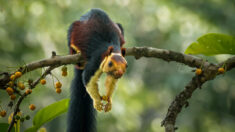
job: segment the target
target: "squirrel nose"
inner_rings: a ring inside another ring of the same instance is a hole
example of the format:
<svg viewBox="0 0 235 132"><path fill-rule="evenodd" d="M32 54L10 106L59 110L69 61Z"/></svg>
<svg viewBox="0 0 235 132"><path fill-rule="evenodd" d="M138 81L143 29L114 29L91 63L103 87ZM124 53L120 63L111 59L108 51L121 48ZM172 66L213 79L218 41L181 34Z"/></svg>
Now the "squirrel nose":
<svg viewBox="0 0 235 132"><path fill-rule="evenodd" d="M116 75L119 79L123 74L124 72L121 70L117 70L116 73Z"/></svg>
<svg viewBox="0 0 235 132"><path fill-rule="evenodd" d="M123 71L122 70L118 70L118 73L120 76L123 75Z"/></svg>
<svg viewBox="0 0 235 132"><path fill-rule="evenodd" d="M115 73L115 77L118 78L120 78L123 74L124 72L121 70L117 70Z"/></svg>

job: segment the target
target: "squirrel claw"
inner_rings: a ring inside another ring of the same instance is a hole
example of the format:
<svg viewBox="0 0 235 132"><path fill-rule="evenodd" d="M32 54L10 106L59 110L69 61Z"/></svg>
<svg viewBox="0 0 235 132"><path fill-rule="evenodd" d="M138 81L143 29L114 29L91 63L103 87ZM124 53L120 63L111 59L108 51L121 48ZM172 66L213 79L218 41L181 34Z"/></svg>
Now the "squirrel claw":
<svg viewBox="0 0 235 132"><path fill-rule="evenodd" d="M96 101L94 104L94 108L98 111L102 111L103 109L103 103L102 105L101 101Z"/></svg>
<svg viewBox="0 0 235 132"><path fill-rule="evenodd" d="M112 104L113 103L109 102L105 105L104 111L107 112L109 112L112 108Z"/></svg>

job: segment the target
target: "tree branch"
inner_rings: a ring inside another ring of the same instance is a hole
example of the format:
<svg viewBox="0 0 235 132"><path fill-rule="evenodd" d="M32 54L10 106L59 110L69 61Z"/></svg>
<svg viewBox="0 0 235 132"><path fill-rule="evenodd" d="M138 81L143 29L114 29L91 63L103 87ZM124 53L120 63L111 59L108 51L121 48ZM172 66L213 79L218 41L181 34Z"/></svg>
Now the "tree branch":
<svg viewBox="0 0 235 132"><path fill-rule="evenodd" d="M223 66L224 65L226 70L228 71L235 67L235 57L233 57L217 65L211 64L205 67L203 67L203 72L201 75L197 76L197 75L193 77L191 81L186 85L184 90L177 95L174 100L169 107L165 119L163 120L161 125L165 127L165 132L174 132L176 128L175 129L175 124L177 116L181 111L184 105L186 107L189 105L187 101L191 97L193 93L197 88L201 88L202 85L207 81L214 79L216 76L222 74L218 72L218 68Z"/></svg>
<svg viewBox="0 0 235 132"><path fill-rule="evenodd" d="M162 49L153 48L149 47L134 47L132 48L127 48L126 51L126 55L129 56L133 56L137 59L141 58L142 57L150 57L162 59L169 62L169 61L173 61L177 62L182 63L191 67L195 67L206 66L210 64L208 62L204 62L203 59L193 56L173 51ZM59 66L64 65L71 64L75 64L79 62L82 63L83 61L83 57L82 59L81 54L74 54L76 55L57 56L47 59L45 59L33 62L28 64L24 66L19 68L17 71L21 71L23 75L24 74L31 71L35 70L39 68L57 65ZM4 89L7 87L3 87L10 81L10 73L5 73L1 75L3 76L0 80L0 89Z"/></svg>

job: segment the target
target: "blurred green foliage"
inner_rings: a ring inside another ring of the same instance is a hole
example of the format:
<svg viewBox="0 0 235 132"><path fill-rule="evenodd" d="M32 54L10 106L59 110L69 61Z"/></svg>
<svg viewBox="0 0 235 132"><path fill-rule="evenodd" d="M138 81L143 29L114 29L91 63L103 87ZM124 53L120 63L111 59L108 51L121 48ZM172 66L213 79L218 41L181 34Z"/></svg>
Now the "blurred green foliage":
<svg viewBox="0 0 235 132"><path fill-rule="evenodd" d="M126 47L139 46L150 46L158 48L163 48L183 52L189 44L195 41L200 36L206 33L214 32L235 35L235 2L232 0L176 0L169 1L155 0L63 0L8 0L0 0L0 72L5 71L14 71L19 66L29 62L51 56L51 51L56 51L57 54L64 55L68 54L67 41L67 31L70 24L91 8L101 8L106 11L115 22L120 22L123 26L125 30ZM169 105L174 98L184 87L193 75L192 69L180 64L173 62L168 63L158 59L150 59L142 58L137 61L132 57L127 57L129 65L127 73L119 82L113 98L113 110L109 113L98 113L98 130L104 132L155 132L163 132L165 129L159 126L166 113ZM235 71L233 70L205 84L201 90L197 90L189 101L190 105L179 114L176 125L179 126L178 132L233 132L235 128L235 84L234 80L235 76ZM60 68L52 72L63 82L63 92L59 96L55 91L51 77L47 77L47 86L38 85L31 95L27 98L21 106L21 110L26 114L34 115L37 110L57 101L61 99L69 97L69 86L73 76L73 66L69 66L69 77L65 78L61 76ZM66 130L66 115L57 118L44 126L49 131L62 132ZM1 106L8 111L8 115L13 110L7 107L9 99L5 91L0 91ZM222 55L218 56L205 58L212 62L218 62L226 59L230 55ZM25 75L22 80L30 78L34 79L41 74L43 69ZM23 122L21 129L24 130L32 125L32 120ZM37 107L36 111L32 112L27 108L30 103L34 103ZM7 122L7 118L1 118L0 122ZM101 82L105 81L101 78Z"/></svg>

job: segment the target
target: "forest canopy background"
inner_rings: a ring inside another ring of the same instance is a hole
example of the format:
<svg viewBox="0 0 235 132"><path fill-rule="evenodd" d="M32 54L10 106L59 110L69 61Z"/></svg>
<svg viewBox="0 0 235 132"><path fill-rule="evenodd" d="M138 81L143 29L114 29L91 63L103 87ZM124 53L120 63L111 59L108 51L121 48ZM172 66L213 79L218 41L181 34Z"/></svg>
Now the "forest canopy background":
<svg viewBox="0 0 235 132"><path fill-rule="evenodd" d="M57 54L64 55L68 54L67 41L67 30L70 24L91 8L101 8L106 11L115 22L120 22L123 26L125 30L126 47L141 46L147 46L166 49L183 52L189 44L193 42L200 36L206 33L214 32L235 35L235 2L231 0L174 0L170 1L150 0L115 0L109 1L103 0L99 1L85 0L80 1L72 0L62 0L48 1L44 0L36 1L28 1L16 0L8 1L0 0L0 71L15 71L19 66L29 62L43 58L47 58L51 56L51 51L56 51ZM168 107L173 99L184 87L193 75L192 69L180 64L172 62L170 64L161 60L141 58L138 62L131 57L127 57L129 65L127 73L119 82L113 98L113 109L109 114L103 113L98 114L98 130L101 131L156 131L163 132L164 128L160 127L160 123L165 116ZM235 84L234 80L235 74L234 70L219 77L212 81L206 83L201 90L196 91L190 101L190 108L183 109L183 113L178 116L177 123L180 127L179 132L211 132L232 132L235 128ZM69 98L69 86L73 76L73 66L69 66L69 77L65 78L61 77L59 69L52 72L63 82L63 92L59 95L54 92L53 83L49 81L46 86L37 86L32 95L24 101L21 107L24 112L34 116L35 112L30 112L27 106L31 103L36 104L38 109L42 108L63 98ZM50 131L64 131L66 122L66 114L48 123L45 127ZM209 57L200 56L212 62L219 62L229 57L229 55L219 55L221 56ZM8 98L7 93L0 91L1 106L6 107ZM41 69L24 76L33 78L41 75ZM26 121L23 125L23 130L31 126L31 121ZM0 122L7 122L7 119L1 117Z"/></svg>

